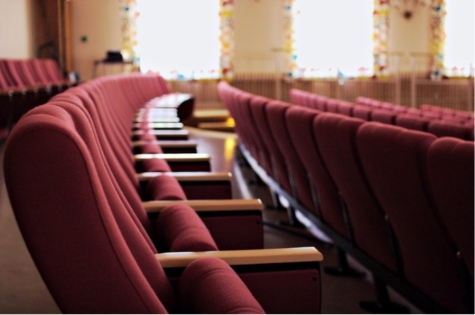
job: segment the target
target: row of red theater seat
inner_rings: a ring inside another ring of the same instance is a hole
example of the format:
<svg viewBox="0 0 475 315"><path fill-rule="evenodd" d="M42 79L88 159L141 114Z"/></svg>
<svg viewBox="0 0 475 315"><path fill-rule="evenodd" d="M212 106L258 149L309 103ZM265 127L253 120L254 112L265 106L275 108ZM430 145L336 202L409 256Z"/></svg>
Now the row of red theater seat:
<svg viewBox="0 0 475 315"><path fill-rule="evenodd" d="M418 108L407 108L407 107L388 102L382 102L378 100L366 97L360 97L362 96L356 98L356 104L367 105L374 108L379 108L392 110L401 112L405 112L419 116L438 119L441 119L455 122L464 123L471 120L473 122L474 117L473 113L436 106L435 105L423 104Z"/></svg>
<svg viewBox="0 0 475 315"><path fill-rule="evenodd" d="M273 100L247 93L222 82L218 87L220 96L235 120L242 151L255 171L274 192L287 199L291 211L297 209L332 238L336 245L357 259L372 272L378 294L379 304L362 303L362 305L377 312L402 311L398 308L392 310L383 285L388 284L426 312L449 312L460 313L473 312L473 234L474 142L448 137L437 138L432 134L328 112Z"/></svg>
<svg viewBox="0 0 475 315"><path fill-rule="evenodd" d="M22 115L32 108L45 103L54 95L70 87L73 83L64 79L56 61L49 59L0 59L0 128L2 131L2 138L6 137L13 124L17 122Z"/></svg>
<svg viewBox="0 0 475 315"><path fill-rule="evenodd" d="M375 121L400 126L407 128L431 133L439 137L450 136L473 141L474 137L474 119L473 114L465 112L446 109L442 110L427 110L431 105L422 105L421 109L411 108L386 102L382 102L372 99L364 97L358 97L356 104L319 95L296 89L292 89L290 93L291 100L295 104L301 105L325 111L343 114L348 116L355 117L368 121Z"/></svg>
<svg viewBox="0 0 475 315"><path fill-rule="evenodd" d="M97 78L55 96L46 104L30 111L20 119L7 140L4 161L5 178L12 207L29 250L53 297L63 312L112 313L164 313L168 312L201 313L315 313L320 311L320 279L318 262L322 258L316 249L222 251L223 247L246 246L253 249L262 247L262 222L260 208L221 210L217 199L209 211L203 213L191 207L185 189L175 177L173 166L166 161L165 146L166 142L157 141L157 135L171 136L174 130L153 130L157 125L169 129L170 119L177 110L173 103L180 95L170 94L165 81L160 76L132 74ZM135 142L143 152L155 152L150 155L132 155L131 134L141 138ZM198 186L199 194L213 199L222 190ZM146 185L141 185L138 178L142 175L150 179ZM137 168L149 173L137 175ZM232 204L240 205L239 200L231 200ZM181 165L179 170L186 170L187 165ZM142 162L136 165L138 156Z"/></svg>

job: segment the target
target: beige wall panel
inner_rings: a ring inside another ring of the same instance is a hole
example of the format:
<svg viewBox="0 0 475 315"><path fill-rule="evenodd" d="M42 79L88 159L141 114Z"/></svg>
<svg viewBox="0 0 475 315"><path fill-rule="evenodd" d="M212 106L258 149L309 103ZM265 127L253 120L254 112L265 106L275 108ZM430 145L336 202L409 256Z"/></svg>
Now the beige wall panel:
<svg viewBox="0 0 475 315"><path fill-rule="evenodd" d="M34 56L33 33L32 29L33 25L32 10L32 0L0 0L0 58L14 58L19 59L30 58Z"/></svg>
<svg viewBox="0 0 475 315"><path fill-rule="evenodd" d="M71 0L72 39L73 59L73 69L79 73L81 80L87 80L93 77L94 61L104 59L108 50L121 50L121 45L122 41L121 34L120 4L119 0ZM83 36L87 36L88 40L85 42L81 41Z"/></svg>

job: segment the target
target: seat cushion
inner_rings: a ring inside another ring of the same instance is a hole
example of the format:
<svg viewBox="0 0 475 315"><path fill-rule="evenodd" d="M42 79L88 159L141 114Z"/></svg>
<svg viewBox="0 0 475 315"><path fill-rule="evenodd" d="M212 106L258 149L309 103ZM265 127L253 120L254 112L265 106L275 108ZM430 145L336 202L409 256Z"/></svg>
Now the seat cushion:
<svg viewBox="0 0 475 315"><path fill-rule="evenodd" d="M173 252L184 251L216 251L218 248L209 231L206 227L203 222L192 208L186 205L180 204L177 204L166 207L161 211L156 224L157 229L158 243L159 249L163 251L169 251Z"/></svg>

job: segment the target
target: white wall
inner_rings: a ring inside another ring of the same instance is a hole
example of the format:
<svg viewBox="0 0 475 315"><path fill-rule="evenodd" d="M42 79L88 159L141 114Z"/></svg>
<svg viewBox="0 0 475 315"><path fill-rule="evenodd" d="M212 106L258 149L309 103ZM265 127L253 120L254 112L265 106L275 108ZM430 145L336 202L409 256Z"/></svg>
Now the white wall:
<svg viewBox="0 0 475 315"><path fill-rule="evenodd" d="M93 77L94 61L104 59L108 50L121 50L122 41L121 32L120 0L71 0L72 38L73 62L73 69L79 73L81 80L86 80ZM88 42L81 42L82 36L88 36Z"/></svg>
<svg viewBox="0 0 475 315"><path fill-rule="evenodd" d="M34 57L35 53L33 32L32 26L33 28L32 0L0 0L0 58L12 58L21 59Z"/></svg>

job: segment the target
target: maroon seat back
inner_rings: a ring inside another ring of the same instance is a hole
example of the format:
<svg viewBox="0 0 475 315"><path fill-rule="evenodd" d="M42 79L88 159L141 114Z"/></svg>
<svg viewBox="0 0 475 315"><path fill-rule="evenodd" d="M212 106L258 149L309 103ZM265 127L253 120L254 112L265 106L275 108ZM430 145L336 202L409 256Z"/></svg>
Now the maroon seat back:
<svg viewBox="0 0 475 315"><path fill-rule="evenodd" d="M350 238L350 234L345 223L341 206L341 202L337 187L331 177L322 160L314 139L313 122L316 117L322 113L320 111L295 107L290 107L286 113L286 123L290 138L301 161L308 173L309 180L315 192L316 214L322 221L326 223L341 235L348 239Z"/></svg>
<svg viewBox="0 0 475 315"><path fill-rule="evenodd" d="M421 131L427 131L427 127L430 121L430 119L426 118L413 114L398 114L395 119L395 125L409 129Z"/></svg>
<svg viewBox="0 0 475 315"><path fill-rule="evenodd" d="M242 106L241 111L246 118L247 124L246 122L245 128L247 133L247 137L251 137L255 147L256 154L255 158L259 164L269 175L273 176L273 172L271 160L269 151L264 139L259 131L251 109L251 100L256 96L251 96L250 98L246 98L246 101L241 103Z"/></svg>
<svg viewBox="0 0 475 315"><path fill-rule="evenodd" d="M329 99L326 103L326 111L329 112L334 113L338 113L339 111L339 101L335 99Z"/></svg>
<svg viewBox="0 0 475 315"><path fill-rule="evenodd" d="M42 66L45 72L45 76L49 79L49 82L54 83L60 83L65 80L64 79L60 69L56 61L52 59L40 59L41 61Z"/></svg>
<svg viewBox="0 0 475 315"><path fill-rule="evenodd" d="M427 181L427 151L436 138L430 134L378 123L367 123L358 130L357 137L357 146L363 167L372 189L385 212L393 228L399 243L402 258L405 279L435 301L452 312L466 312L461 299L457 271L457 260L452 254L454 250L446 231L439 219L432 199Z"/></svg>
<svg viewBox="0 0 475 315"><path fill-rule="evenodd" d="M439 137L453 137L466 140L470 139L472 131L470 127L464 125L456 122L448 121L437 120L433 120L428 123L427 131Z"/></svg>
<svg viewBox="0 0 475 315"><path fill-rule="evenodd" d="M58 107L46 105L33 110L20 121L8 139L5 157L5 176L12 207L25 240L35 263L62 312L81 313L123 313L153 312L162 313L174 309L173 292L162 268L155 258L153 250L135 225L126 214L118 218L112 213L111 205L120 207L120 203L110 203L115 196L105 192L94 159L79 133L86 132L87 125L75 119Z"/></svg>
<svg viewBox="0 0 475 315"><path fill-rule="evenodd" d="M293 88L292 88L289 93L290 99L293 104L300 105L304 105L305 92L304 91Z"/></svg>
<svg viewBox="0 0 475 315"><path fill-rule="evenodd" d="M349 102L341 101L339 102L339 106L338 113L339 113L346 116L352 116L353 114L353 110L354 104L353 104Z"/></svg>
<svg viewBox="0 0 475 315"><path fill-rule="evenodd" d="M394 111L386 109L373 109L371 113L371 121L379 122L387 124L395 124L395 120L396 114Z"/></svg>
<svg viewBox="0 0 475 315"><path fill-rule="evenodd" d="M361 119L367 121L369 121L371 116L371 111L372 111L371 107L370 107L363 105L355 105L353 109L353 117Z"/></svg>
<svg viewBox="0 0 475 315"><path fill-rule="evenodd" d="M351 223L354 239L357 247L390 270L396 271L396 264L391 251L391 246L384 212L373 193L360 162L359 156L356 147L356 134L358 130L365 122L359 119L331 114L320 114L314 122L314 133L318 148L326 166L346 204Z"/></svg>
<svg viewBox="0 0 475 315"><path fill-rule="evenodd" d="M290 108L289 104L278 101L270 101L267 105L266 109L267 117L272 134L276 143L286 162L288 169L289 177L291 185L291 191L289 191L297 200L310 210L314 212L316 211L313 201L307 173L293 145L293 142L290 137L289 132L286 126L286 111Z"/></svg>
<svg viewBox="0 0 475 315"><path fill-rule="evenodd" d="M14 86L18 87L19 88L25 88L28 84L27 80L22 74L17 67L17 65L18 61L14 60L4 60L5 68L6 68L10 75L10 77L13 81Z"/></svg>
<svg viewBox="0 0 475 315"><path fill-rule="evenodd" d="M473 179L474 171L474 143L454 138L440 138L430 146L428 154L429 179L437 207L450 236L455 243L473 279L474 275L474 194L474 183Z"/></svg>
<svg viewBox="0 0 475 315"><path fill-rule="evenodd" d="M3 90L9 90L22 88L22 86L17 85L17 83L13 77L12 76L9 69L8 64L9 60L2 59L4 60L0 60L0 75L2 78L0 81Z"/></svg>
<svg viewBox="0 0 475 315"><path fill-rule="evenodd" d="M31 61L32 60L27 59L25 60L18 60L17 63L17 68L22 74L25 80L26 84L26 85L33 86L42 85L42 83L33 75L31 65L30 67Z"/></svg>
<svg viewBox="0 0 475 315"><path fill-rule="evenodd" d="M30 66L32 70L32 74L37 80L37 81L42 83L43 84L51 84L53 83L49 77L46 73L43 64L43 60L41 59L32 59L30 63Z"/></svg>
<svg viewBox="0 0 475 315"><path fill-rule="evenodd" d="M260 136L262 139L270 155L270 160L272 172L270 174L284 190L290 192L292 191L290 183L285 159L277 145L271 131L270 123L275 123L268 120L266 112L266 107L269 100L265 98L256 96L251 98L250 106L253 118Z"/></svg>

